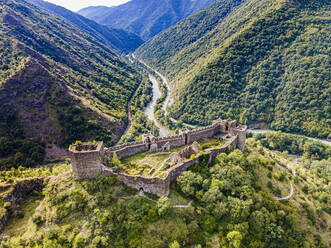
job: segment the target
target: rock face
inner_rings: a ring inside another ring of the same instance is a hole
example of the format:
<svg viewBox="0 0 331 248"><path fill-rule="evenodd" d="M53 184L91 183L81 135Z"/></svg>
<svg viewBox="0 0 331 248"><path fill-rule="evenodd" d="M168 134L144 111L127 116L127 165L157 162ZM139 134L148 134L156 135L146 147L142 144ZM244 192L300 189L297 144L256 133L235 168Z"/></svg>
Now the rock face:
<svg viewBox="0 0 331 248"><path fill-rule="evenodd" d="M186 159L190 158L191 154L192 154L196 155L200 153L200 149L198 144L199 143L195 141L191 146L188 146L183 149L180 154L180 155L182 158L186 158Z"/></svg>
<svg viewBox="0 0 331 248"><path fill-rule="evenodd" d="M169 158L171 166L172 165L174 165L179 163L183 161L182 157L181 156L178 152L173 152L175 153L171 153Z"/></svg>
<svg viewBox="0 0 331 248"><path fill-rule="evenodd" d="M195 140L191 146L191 148L192 152L196 155L200 153L200 149L198 144Z"/></svg>

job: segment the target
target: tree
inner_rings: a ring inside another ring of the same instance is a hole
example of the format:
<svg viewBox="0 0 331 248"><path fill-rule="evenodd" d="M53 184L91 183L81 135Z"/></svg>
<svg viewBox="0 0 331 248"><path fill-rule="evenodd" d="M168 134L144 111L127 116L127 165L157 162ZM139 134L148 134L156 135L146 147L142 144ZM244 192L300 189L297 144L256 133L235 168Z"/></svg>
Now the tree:
<svg viewBox="0 0 331 248"><path fill-rule="evenodd" d="M160 216L165 216L167 213L170 207L170 200L166 197L160 197L157 203L157 207L158 213Z"/></svg>
<svg viewBox="0 0 331 248"><path fill-rule="evenodd" d="M232 231L227 234L227 239L229 243L229 247L232 248L240 248L242 238L243 238L240 232L236 231Z"/></svg>
<svg viewBox="0 0 331 248"><path fill-rule="evenodd" d="M264 238L265 244L266 242L266 247L274 248L283 247L284 247L285 243L285 235L284 231L281 227L276 225L275 223L270 223L272 224L267 225L265 229Z"/></svg>
<svg viewBox="0 0 331 248"><path fill-rule="evenodd" d="M179 244L176 240L170 244L169 247L170 248L180 248L180 245Z"/></svg>
<svg viewBox="0 0 331 248"><path fill-rule="evenodd" d="M199 189L202 184L203 180L203 178L199 175L198 175L193 172L189 171L185 171L182 176L178 177L177 180L183 192L184 193L191 196L194 196L196 191Z"/></svg>

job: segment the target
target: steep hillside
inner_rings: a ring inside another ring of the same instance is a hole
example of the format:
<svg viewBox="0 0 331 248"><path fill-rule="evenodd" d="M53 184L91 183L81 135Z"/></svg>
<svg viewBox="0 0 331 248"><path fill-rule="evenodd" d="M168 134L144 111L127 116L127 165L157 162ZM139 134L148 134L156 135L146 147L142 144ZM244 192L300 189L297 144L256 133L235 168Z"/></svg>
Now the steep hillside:
<svg viewBox="0 0 331 248"><path fill-rule="evenodd" d="M106 27L88 19L82 16L64 8L48 2L41 0L27 0L65 19L71 23L92 36L99 41L108 45L114 50L119 53L126 53L134 51L138 47L144 42L136 35L125 31L120 29L115 29Z"/></svg>
<svg viewBox="0 0 331 248"><path fill-rule="evenodd" d="M0 240L0 247L101 247L142 247L147 248L210 247L301 248L305 247L316 248L324 248L330 245L330 187L326 169L331 160L305 160L304 164L293 162L289 156L283 153L266 149L258 142L252 139L248 143L246 153L236 150L220 154L211 164L207 166L208 157L201 155L200 163L190 168L171 185L170 199L165 197L158 198L152 195L141 196L134 190L127 188L120 180L113 177L100 176L95 180L75 181L72 177L70 165L63 165L34 169L21 169L0 173L1 192L0 197L5 200L0 207L1 217L8 212L12 212ZM27 185L43 176L45 186L40 193L35 191L24 198L19 204L11 205L8 201L12 188L23 181ZM276 200L275 196L287 196L293 187L295 192L286 200ZM283 164L291 166L291 171L284 168ZM294 177L292 171L297 172Z"/></svg>
<svg viewBox="0 0 331 248"><path fill-rule="evenodd" d="M172 81L174 103L170 110L172 117L189 123L205 125L215 118L235 118L247 123L260 122L268 122L272 128L319 137L331 137L330 109L331 105L330 70L330 29L330 1L302 1L298 0L284 1L257 0L241 1L220 0L204 10L184 20L146 43L136 51L136 55L167 75Z"/></svg>
<svg viewBox="0 0 331 248"><path fill-rule="evenodd" d="M23 0L10 0L0 4L0 100L0 159L1 168L23 165L29 166L42 161L45 154L44 147L50 160L59 151L56 147L61 146L65 147L73 141L81 139L96 139L105 140L108 146L117 141L124 130L127 117L126 108L129 100L137 87L140 78L136 71L116 56L111 50L88 34L67 22ZM31 138L41 138L42 142Z"/></svg>
<svg viewBox="0 0 331 248"><path fill-rule="evenodd" d="M162 31L186 17L196 12L215 1L215 0L157 0L133 0L125 4L119 6L107 8L108 7L89 7L79 11L80 14L101 24L103 24L113 28L119 28L137 34L145 40L149 39L158 33Z"/></svg>

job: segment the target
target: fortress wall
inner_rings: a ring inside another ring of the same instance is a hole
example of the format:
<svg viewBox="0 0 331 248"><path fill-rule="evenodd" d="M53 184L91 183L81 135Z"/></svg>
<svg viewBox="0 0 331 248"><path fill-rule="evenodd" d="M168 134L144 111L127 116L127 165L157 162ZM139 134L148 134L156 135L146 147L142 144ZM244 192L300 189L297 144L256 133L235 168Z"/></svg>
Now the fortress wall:
<svg viewBox="0 0 331 248"><path fill-rule="evenodd" d="M141 141L136 141L138 142L130 142L123 144L115 146L108 148L107 147L107 151L112 152L110 151L115 151L120 150L124 148L136 145L143 144L145 144Z"/></svg>
<svg viewBox="0 0 331 248"><path fill-rule="evenodd" d="M103 174L107 176L115 176L124 182L123 183L129 187L146 192L154 194L158 196L167 196L169 193L170 183L174 181L177 177L182 175L183 172L188 170L191 166L195 164L199 164L199 159L198 157L191 160L185 162L181 164L174 166L168 173L166 178L157 178L159 177L152 178L148 178L140 176L133 176L120 173L115 173L111 169L103 167ZM207 150L207 152L210 156L209 159L209 163L214 159L221 153L226 151L229 146L236 148L238 140L238 135L230 139L227 143L220 147ZM163 137L163 141L165 140ZM125 150L125 148L121 150ZM136 146L139 147L139 145Z"/></svg>
<svg viewBox="0 0 331 248"><path fill-rule="evenodd" d="M198 141L202 139L205 139L213 137L217 132L218 125L213 125L212 126L208 126L204 128L202 128L188 132L187 135L187 143L189 144L195 142L193 141Z"/></svg>
<svg viewBox="0 0 331 248"><path fill-rule="evenodd" d="M183 136L179 135L176 136L173 136L160 138L156 138L155 140L158 145L159 149L160 148L165 145L165 144L169 142L171 147L185 146L185 140Z"/></svg>
<svg viewBox="0 0 331 248"><path fill-rule="evenodd" d="M199 163L199 159L197 158L190 160L184 163L174 167L169 173L167 177L170 179L170 182L173 182L177 177L182 175L183 172L188 170L191 166L197 163Z"/></svg>
<svg viewBox="0 0 331 248"><path fill-rule="evenodd" d="M110 158L112 158L115 151L117 155L119 159L120 159L137 154L138 153L144 152L148 151L148 146L145 144L141 142L139 142L133 145L127 145L122 148L118 150L107 149L105 153L105 157Z"/></svg>
<svg viewBox="0 0 331 248"><path fill-rule="evenodd" d="M161 196L165 196L169 195L169 191L170 183L169 177L163 179L161 178L147 178L139 176L134 176L118 173L113 172L111 169L105 168L103 173L107 176L115 176L120 179L123 183L129 187L139 190L143 190L145 192L154 194L160 197Z"/></svg>

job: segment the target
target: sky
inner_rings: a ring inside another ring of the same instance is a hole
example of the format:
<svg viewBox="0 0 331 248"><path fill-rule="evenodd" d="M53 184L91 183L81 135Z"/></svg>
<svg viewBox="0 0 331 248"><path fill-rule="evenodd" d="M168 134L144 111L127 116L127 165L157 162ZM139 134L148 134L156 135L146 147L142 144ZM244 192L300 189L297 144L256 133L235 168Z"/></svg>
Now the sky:
<svg viewBox="0 0 331 248"><path fill-rule="evenodd" d="M77 11L83 8L91 6L113 6L122 4L127 2L130 0L45 0L47 1L66 8L71 10L73 11Z"/></svg>

